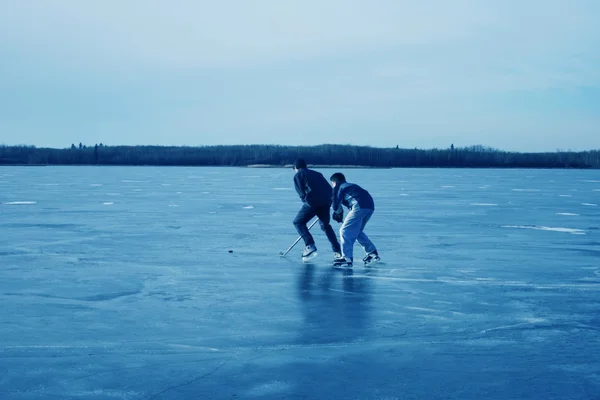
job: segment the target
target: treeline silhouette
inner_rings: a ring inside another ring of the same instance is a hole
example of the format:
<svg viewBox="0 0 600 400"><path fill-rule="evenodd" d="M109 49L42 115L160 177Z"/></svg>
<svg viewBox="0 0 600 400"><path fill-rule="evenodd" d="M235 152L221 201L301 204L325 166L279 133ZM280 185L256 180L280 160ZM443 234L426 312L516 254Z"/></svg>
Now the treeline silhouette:
<svg viewBox="0 0 600 400"><path fill-rule="evenodd" d="M253 145L227 145L188 147L166 146L107 146L103 144L87 146L80 143L64 149L48 148L40 148L24 145L12 146L0 145L0 165L148 165L171 166L241 166L258 165L281 166L290 165L296 158L305 158L310 165L335 165L373 167L467 167L482 168L486 167L505 168L600 168L600 150L576 152L569 151L520 153L503 151L479 145L459 148L453 145L445 149L426 149L380 148L361 146L328 144L312 146Z"/></svg>

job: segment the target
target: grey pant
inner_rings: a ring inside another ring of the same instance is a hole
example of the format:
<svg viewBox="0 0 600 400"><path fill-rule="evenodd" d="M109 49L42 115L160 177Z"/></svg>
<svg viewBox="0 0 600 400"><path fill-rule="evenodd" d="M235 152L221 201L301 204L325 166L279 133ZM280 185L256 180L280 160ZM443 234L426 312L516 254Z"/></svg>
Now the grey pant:
<svg viewBox="0 0 600 400"><path fill-rule="evenodd" d="M375 246L363 231L367 223L375 210L365 209L353 208L347 214L340 229L340 233L342 252L343 256L348 259L353 259L353 248L355 241L358 241L367 254L376 250Z"/></svg>

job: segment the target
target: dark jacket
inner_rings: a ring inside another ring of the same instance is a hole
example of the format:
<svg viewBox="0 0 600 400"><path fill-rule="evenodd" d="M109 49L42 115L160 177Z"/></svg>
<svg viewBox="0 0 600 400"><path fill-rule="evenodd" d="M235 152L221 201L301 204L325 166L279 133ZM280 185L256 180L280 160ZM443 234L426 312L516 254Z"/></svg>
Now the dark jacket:
<svg viewBox="0 0 600 400"><path fill-rule="evenodd" d="M334 212L338 212L342 211L342 205L343 205L350 209L355 208L375 210L373 199L369 192L356 184L346 182L337 185L333 191L332 207Z"/></svg>
<svg viewBox="0 0 600 400"><path fill-rule="evenodd" d="M294 183L295 189L302 201L310 206L316 207L321 206L330 206L332 199L332 189L329 183L321 173L307 168L303 168L298 170L294 176Z"/></svg>

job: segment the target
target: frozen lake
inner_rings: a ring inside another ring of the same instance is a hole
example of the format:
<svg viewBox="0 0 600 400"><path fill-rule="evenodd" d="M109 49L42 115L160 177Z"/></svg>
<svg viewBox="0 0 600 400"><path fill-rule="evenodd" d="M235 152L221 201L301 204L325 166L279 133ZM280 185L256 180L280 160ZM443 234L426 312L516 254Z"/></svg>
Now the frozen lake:
<svg viewBox="0 0 600 400"><path fill-rule="evenodd" d="M371 191L377 209L366 231L378 247L383 262L368 270L358 263L352 272L335 270L329 266L332 256L325 235L316 227L312 229L320 255L312 265L299 263L301 243L285 259L278 256L298 237L291 222L301 204L292 186L292 169L116 167L0 167L0 399L511 399L600 399L600 170L342 169L348 179ZM338 169L319 169L327 178ZM362 250L356 245L356 259L362 258Z"/></svg>

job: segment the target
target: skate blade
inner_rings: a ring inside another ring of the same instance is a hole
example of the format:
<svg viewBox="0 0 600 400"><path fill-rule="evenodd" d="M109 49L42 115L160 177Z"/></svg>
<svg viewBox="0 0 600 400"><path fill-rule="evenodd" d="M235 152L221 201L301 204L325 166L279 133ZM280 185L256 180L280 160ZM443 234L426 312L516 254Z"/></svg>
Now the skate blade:
<svg viewBox="0 0 600 400"><path fill-rule="evenodd" d="M351 269L349 270L353 269L353 266L345 264L341 264L343 265L333 265L333 268L338 269Z"/></svg>

